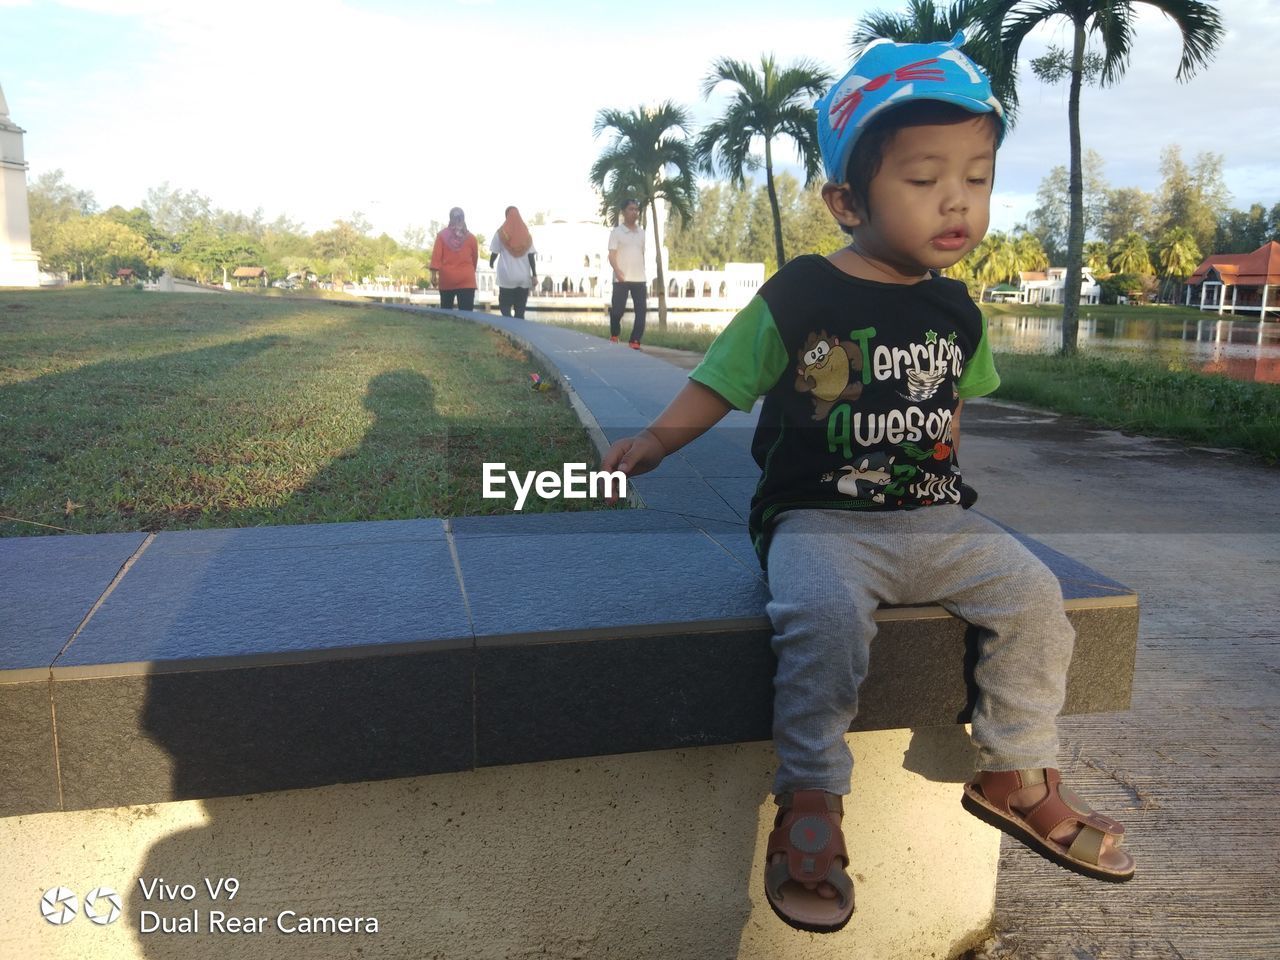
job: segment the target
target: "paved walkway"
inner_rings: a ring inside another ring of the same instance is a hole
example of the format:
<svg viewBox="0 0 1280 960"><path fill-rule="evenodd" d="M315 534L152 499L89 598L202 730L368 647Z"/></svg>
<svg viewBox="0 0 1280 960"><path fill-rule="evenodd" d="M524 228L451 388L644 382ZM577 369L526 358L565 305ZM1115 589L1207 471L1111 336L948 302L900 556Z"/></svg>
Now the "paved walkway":
<svg viewBox="0 0 1280 960"><path fill-rule="evenodd" d="M1280 469L1259 466L1242 456L1092 428L1070 418L991 401L973 401L964 408L960 449L967 476L981 494L978 508L1138 590L1142 615L1132 711L1124 714L1075 717L1063 722L1063 764L1083 794L1126 822L1140 871L1133 883L1114 887L1074 877L1006 840L1002 853L997 918L999 933L985 957L1024 960L1167 958L1174 960L1273 960L1280 957L1280 835L1274 819L1280 783L1280 636L1275 610L1280 584ZM650 353L689 368L698 355L649 348Z"/></svg>

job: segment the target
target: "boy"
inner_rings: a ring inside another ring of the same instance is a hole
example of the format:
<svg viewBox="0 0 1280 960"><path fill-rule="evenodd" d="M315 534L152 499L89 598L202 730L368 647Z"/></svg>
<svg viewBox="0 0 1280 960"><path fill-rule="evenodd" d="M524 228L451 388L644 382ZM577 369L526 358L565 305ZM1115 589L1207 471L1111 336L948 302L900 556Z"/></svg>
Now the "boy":
<svg viewBox="0 0 1280 960"><path fill-rule="evenodd" d="M959 50L963 33L946 44L874 44L817 105L820 146L828 179L822 197L851 243L830 257L801 256L780 269L721 334L671 405L644 432L613 444L602 468L640 474L714 425L733 407L749 411L758 395L765 397L752 448L764 473L752 502L749 529L769 581L776 656L774 737L779 763L774 785L779 812L769 841L765 874L766 896L778 917L800 929L829 933L848 923L854 898L839 820L853 765L845 740L867 666L877 605L937 602L982 631L975 678L980 691L971 723L980 772L964 788L965 807L1062 865L1090 876L1116 881L1132 878L1134 860L1119 846L1124 827L1092 811L1059 782L1056 728L1074 639L1056 578L1015 539L968 508L977 496L961 479L956 452L962 399L991 393L998 385L982 317L962 284L938 275L975 248L987 230L996 149L1005 132L1002 111L980 69Z"/></svg>

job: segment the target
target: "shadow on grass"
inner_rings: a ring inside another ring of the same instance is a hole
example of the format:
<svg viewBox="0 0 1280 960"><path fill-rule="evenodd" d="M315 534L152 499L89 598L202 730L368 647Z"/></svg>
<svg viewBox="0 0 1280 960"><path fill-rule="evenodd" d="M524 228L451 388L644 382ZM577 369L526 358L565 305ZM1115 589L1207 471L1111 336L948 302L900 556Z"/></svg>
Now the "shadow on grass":
<svg viewBox="0 0 1280 960"><path fill-rule="evenodd" d="M268 335L224 345L128 361L106 361L0 388L0 408L11 426L0 446L0 514L20 520L0 520L0 537L45 534L65 530L83 533L296 524L506 512L511 503L482 498L482 463L505 460L515 469L548 469L592 457L586 439L547 411L527 407L564 404L559 394L525 390L527 357L505 356L485 345L463 344L455 361L430 376L405 366L368 375L384 363L427 362L432 342L412 344L405 358L391 352L361 356L364 347L357 334L350 349L323 344L316 353L309 337ZM600 504L578 501L551 503L530 498L526 510L592 509ZM448 416L440 407L465 411Z"/></svg>
<svg viewBox="0 0 1280 960"><path fill-rule="evenodd" d="M266 335L217 346L127 361L109 360L0 387L0 413L5 419L4 439L0 446L0 513L33 522L0 521L0 537L54 532L38 524L80 532L161 528L168 525L160 518L137 514L127 501L129 489L153 482L156 466L166 460L165 450L184 444L181 419L166 423L167 415L184 392L219 398L223 393L220 384L271 351L289 346L290 337ZM207 405L195 405L189 417L207 416ZM125 522L112 522L108 515L122 516Z"/></svg>
<svg viewBox="0 0 1280 960"><path fill-rule="evenodd" d="M429 378L414 370L399 369L375 375L369 382L361 404L373 416L358 445L339 454L304 484L296 488L282 506L218 512L214 517L217 526L241 527L275 523L297 523L416 518L431 513L433 506L446 496L450 483L450 450L456 434L465 436L466 430L447 423L442 431L435 388Z"/></svg>
<svg viewBox="0 0 1280 960"><path fill-rule="evenodd" d="M437 388L430 378L413 369L394 369L371 377L361 403L373 417L358 446L339 454L277 508L244 510L216 515L216 526L244 526L465 516L508 512L515 498L509 489L507 499L486 499L483 495L483 464L500 461L517 470L558 469L565 458L583 459L552 432L543 436L511 415L499 420L485 407L470 415L448 416L441 412ZM602 504L589 501L542 501L531 495L524 505L525 512L599 508ZM529 404L561 403L560 397L532 392L520 396Z"/></svg>

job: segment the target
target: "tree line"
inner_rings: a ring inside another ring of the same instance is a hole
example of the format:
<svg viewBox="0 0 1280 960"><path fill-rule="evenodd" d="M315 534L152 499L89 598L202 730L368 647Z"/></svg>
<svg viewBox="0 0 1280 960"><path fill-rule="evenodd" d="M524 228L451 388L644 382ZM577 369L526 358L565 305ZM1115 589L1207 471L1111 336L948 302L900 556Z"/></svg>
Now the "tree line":
<svg viewBox="0 0 1280 960"><path fill-rule="evenodd" d="M689 218L683 221L675 212L668 216L666 242L671 267L678 270L719 269L727 262L763 262L769 275L777 269L775 223L766 185L737 187L727 182L714 182L702 186L695 197ZM842 248L849 241L832 219L817 189L806 188L791 173L783 172L775 177L775 201L779 207L783 249L798 252L827 254Z"/></svg>
<svg viewBox="0 0 1280 960"><path fill-rule="evenodd" d="M1082 159L1083 262L1100 278L1112 273L1125 278L1124 286L1148 295L1157 290L1163 298L1177 297L1180 285L1209 254L1249 253L1271 240L1280 241L1280 202L1267 209L1264 204L1253 202L1247 210L1235 209L1223 177L1223 155L1205 151L1188 164L1175 144L1160 152L1160 186L1151 193L1135 187L1112 188L1105 177L1103 157L1095 150L1086 150ZM1066 258L1070 214L1067 208L1067 168L1057 165L1042 181L1027 226L1056 264Z"/></svg>
<svg viewBox="0 0 1280 960"><path fill-rule="evenodd" d="M405 286L426 282L430 243L441 224L410 229L399 242L385 233L372 237L370 225L360 213L335 221L331 228L308 234L301 225L283 216L267 222L260 209L249 215L214 208L208 198L197 191L171 188L167 183L148 190L144 203L130 209L117 205L101 211L92 193L68 184L61 169L38 176L28 192L33 247L41 252L45 268L85 281L110 282L125 267L139 277L163 271L205 282L220 282L238 266L262 266L272 279L309 274L337 284L382 276Z"/></svg>
<svg viewBox="0 0 1280 960"><path fill-rule="evenodd" d="M684 226L694 213L693 171L725 175L733 186L742 188L746 171L763 170L774 230L775 263L785 262L784 224L773 169L774 142L787 137L801 156L807 187L813 184L819 163L814 112L806 105L831 82L832 75L807 59L783 67L766 54L756 65L722 58L713 61L701 89L704 98L727 83L731 98L723 113L694 136L686 109L671 101L630 111L607 109L597 114L595 133L611 131L612 139L591 170L591 179L602 192L602 211L608 216L622 196L632 196L656 215L655 199L662 198ZM870 44L883 40L917 43L946 42L963 29L968 53L985 71L1012 127L1018 114L1018 66L1024 40L1040 27L1065 20L1070 48L1053 48L1030 62L1033 74L1044 83L1068 82L1069 157L1065 170L1066 224L1062 234L1065 290L1079 290L1084 260L1085 227L1079 97L1084 83L1112 86L1124 76L1133 50L1137 0L958 0L945 6L930 0L911 0L903 13L873 12L855 25L849 51L856 59ZM1224 31L1217 7L1201 0L1143 0L1169 18L1181 33L1182 49L1174 79L1184 81L1211 61ZM1075 352L1078 329L1078 297L1064 298L1062 351ZM660 324L666 321L661 259L657 262ZM1003 245L1015 249L1021 238L1010 238Z"/></svg>

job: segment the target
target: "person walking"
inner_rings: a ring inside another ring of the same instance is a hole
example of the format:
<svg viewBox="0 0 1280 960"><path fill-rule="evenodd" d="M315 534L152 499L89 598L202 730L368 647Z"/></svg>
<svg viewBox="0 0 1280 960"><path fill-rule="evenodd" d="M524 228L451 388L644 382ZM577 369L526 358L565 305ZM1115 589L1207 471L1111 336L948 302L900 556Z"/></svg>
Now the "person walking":
<svg viewBox="0 0 1280 960"><path fill-rule="evenodd" d="M489 263L491 267L496 263L496 277L499 290L499 310L504 317L514 316L523 319L531 289L536 285L537 279L535 258L536 254L530 232L514 205L506 208L504 223L494 234L490 244Z"/></svg>
<svg viewBox="0 0 1280 960"><path fill-rule="evenodd" d="M629 347L640 350L645 323L646 304L645 231L638 223L640 205L636 199L626 199L620 209L622 220L610 233L608 241L608 259L613 271L614 279L610 312L611 342L619 342L621 320L629 293L632 301L634 320L629 337Z"/></svg>
<svg viewBox="0 0 1280 960"><path fill-rule="evenodd" d="M476 288L476 268L478 261L478 244L474 235L467 229L463 209L456 207L450 210L448 226L436 235L429 266L432 282L439 288L441 309L453 309L456 301L458 310L473 310Z"/></svg>

